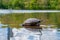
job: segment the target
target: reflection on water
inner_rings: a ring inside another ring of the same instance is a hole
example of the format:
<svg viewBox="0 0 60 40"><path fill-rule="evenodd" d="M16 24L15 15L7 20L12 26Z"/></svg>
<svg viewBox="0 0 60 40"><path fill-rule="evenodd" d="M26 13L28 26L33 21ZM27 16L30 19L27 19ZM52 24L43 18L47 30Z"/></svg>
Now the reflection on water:
<svg viewBox="0 0 60 40"><path fill-rule="evenodd" d="M60 31L58 31L55 29L53 30L47 31L43 31L42 40L60 40Z"/></svg>
<svg viewBox="0 0 60 40"><path fill-rule="evenodd" d="M43 30L42 31L42 35L40 40L60 40L60 37L59 39L60 35L60 31L58 31L55 29L45 29ZM17 38L17 40L18 40L18 39Z"/></svg>
<svg viewBox="0 0 60 40"><path fill-rule="evenodd" d="M42 40L57 40L56 37L57 37L56 34L57 31L55 29L54 31L52 30L48 31L50 30L46 31L41 32L43 33L42 38Z"/></svg>
<svg viewBox="0 0 60 40"><path fill-rule="evenodd" d="M43 33L41 37L41 40L60 40L60 31L58 31L55 29L53 30L46 30L44 31L43 29L42 33ZM8 40L7 37L7 32L8 32L7 28L0 28L0 40Z"/></svg>
<svg viewBox="0 0 60 40"><path fill-rule="evenodd" d="M57 30L56 35L57 40L60 40L60 32L58 31Z"/></svg>
<svg viewBox="0 0 60 40"><path fill-rule="evenodd" d="M7 40L7 28L0 28L0 40Z"/></svg>

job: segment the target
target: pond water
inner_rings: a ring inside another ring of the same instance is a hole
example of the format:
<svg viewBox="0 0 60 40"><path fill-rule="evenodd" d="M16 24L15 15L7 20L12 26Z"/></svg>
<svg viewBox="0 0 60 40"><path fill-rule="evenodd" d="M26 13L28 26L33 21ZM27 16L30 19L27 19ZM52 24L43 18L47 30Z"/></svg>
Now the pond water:
<svg viewBox="0 0 60 40"><path fill-rule="evenodd" d="M41 40L60 40L60 31L55 30L53 31L45 30L47 31L42 31L43 35L42 33ZM25 13L36 12L40 12L38 13L43 12L60 12L60 11L54 11L50 10L52 11L48 10L44 11L46 10L22 10L24 11L20 10L0 10L0 14L3 14L1 13L5 14L8 13L6 14L11 13ZM0 28L0 36L0 40L8 40L8 28ZM0 23L0 27L2 26Z"/></svg>
<svg viewBox="0 0 60 40"><path fill-rule="evenodd" d="M7 28L0 28L0 40L7 40L7 35L8 37L7 33L8 34Z"/></svg>
<svg viewBox="0 0 60 40"><path fill-rule="evenodd" d="M57 31L57 29L44 29L43 31L42 29L42 34L40 38L42 38L39 40L60 40L60 31ZM18 39L17 38L17 40L18 40Z"/></svg>
<svg viewBox="0 0 60 40"><path fill-rule="evenodd" d="M42 32L41 40L60 40L60 31L55 30L51 31L47 30Z"/></svg>
<svg viewBox="0 0 60 40"><path fill-rule="evenodd" d="M60 31L54 30L53 31L45 30L46 31L42 31L42 33L41 40L60 40ZM9 40L7 39L8 37L8 30L7 29L9 28L0 28L0 40Z"/></svg>

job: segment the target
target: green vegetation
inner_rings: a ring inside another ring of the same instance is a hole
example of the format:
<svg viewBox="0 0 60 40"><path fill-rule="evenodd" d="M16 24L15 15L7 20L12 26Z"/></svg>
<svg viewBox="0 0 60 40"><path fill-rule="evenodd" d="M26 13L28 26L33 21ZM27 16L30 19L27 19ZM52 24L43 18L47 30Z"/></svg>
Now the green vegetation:
<svg viewBox="0 0 60 40"><path fill-rule="evenodd" d="M60 0L0 0L0 9L19 9L17 10L21 9L24 10L22 9L27 10L29 9L30 10L34 9L32 10L42 10L46 9L55 10L60 10Z"/></svg>
<svg viewBox="0 0 60 40"><path fill-rule="evenodd" d="M8 24L12 27L20 27L19 24L22 24L24 21L25 20L28 18L38 18L44 21L41 22L41 24L45 24L45 25L49 24L58 25L58 28L60 28L60 13L11 13L9 14L1 14L0 19L3 24Z"/></svg>

